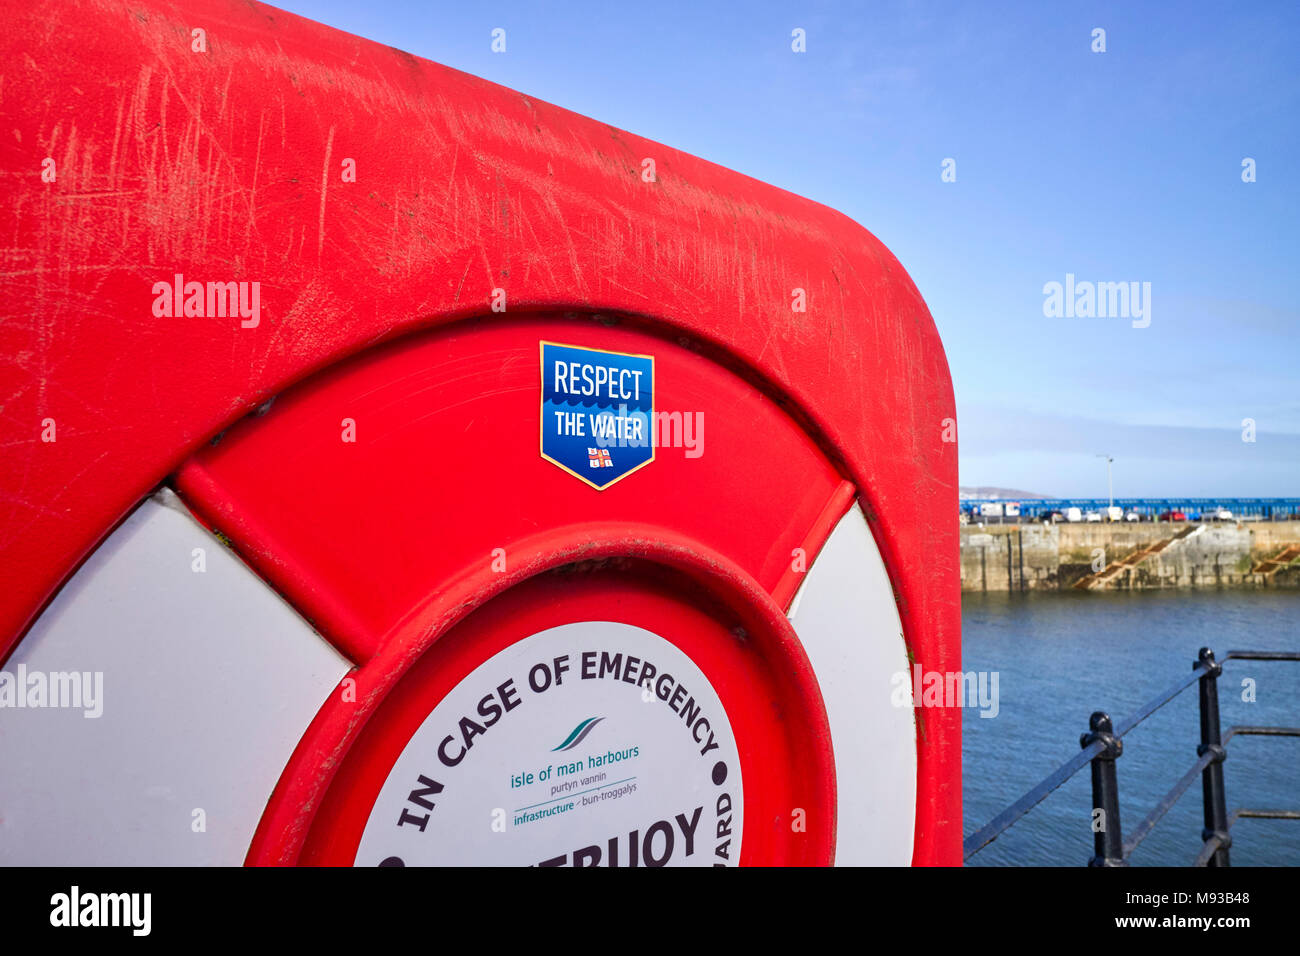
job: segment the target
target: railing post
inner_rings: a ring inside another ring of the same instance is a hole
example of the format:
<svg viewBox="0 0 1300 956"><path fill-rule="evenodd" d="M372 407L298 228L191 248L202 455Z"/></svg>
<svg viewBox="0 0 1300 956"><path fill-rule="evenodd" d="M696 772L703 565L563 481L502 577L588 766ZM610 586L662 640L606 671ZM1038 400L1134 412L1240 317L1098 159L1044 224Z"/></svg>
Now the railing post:
<svg viewBox="0 0 1300 956"><path fill-rule="evenodd" d="M1106 713L1099 711L1091 715L1089 723L1090 732L1080 736L1081 747L1085 749L1100 740L1104 745L1103 750L1091 760L1091 769L1093 804L1094 857L1089 860L1089 866L1127 866L1123 853L1119 806L1117 777L1115 761L1123 752L1123 741L1114 735L1111 719ZM1102 813L1099 821L1096 816L1097 811Z"/></svg>
<svg viewBox="0 0 1300 956"><path fill-rule="evenodd" d="M1204 828L1201 835L1202 842L1218 839L1218 848L1206 865L1213 867L1230 867L1229 852L1231 841L1227 819L1223 766L1226 755L1221 739L1217 678L1222 672L1222 665L1216 661L1211 648L1201 648L1194 668L1205 664L1208 669L1199 681L1200 726L1201 741L1197 751L1199 757L1212 752L1215 758L1202 772Z"/></svg>

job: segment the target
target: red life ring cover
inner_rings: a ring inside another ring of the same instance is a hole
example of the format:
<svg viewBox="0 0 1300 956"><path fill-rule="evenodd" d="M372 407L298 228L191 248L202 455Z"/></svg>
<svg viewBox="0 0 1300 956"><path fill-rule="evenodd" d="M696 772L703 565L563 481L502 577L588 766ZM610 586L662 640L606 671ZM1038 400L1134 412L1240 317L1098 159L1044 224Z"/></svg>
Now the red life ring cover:
<svg viewBox="0 0 1300 956"><path fill-rule="evenodd" d="M1 539L6 587L0 590L0 659L7 655L61 584L132 506L220 433L290 385L387 340L480 315L485 326L530 314L606 315L642 327L752 382L808 434L824 457L857 490L893 583L910 654L927 671L960 667L956 524L957 445L941 438L955 411L947 365L929 310L897 261L869 232L832 210L696 158L478 79L258 4L193 0L184 4L14 9L0 43L6 69L3 202L0 289L8 314L0 326ZM960 711L918 709L918 795L915 864L960 862ZM158 288L190 282L237 284L245 310L233 316L166 314ZM194 27L206 29L206 52L191 49ZM656 160L654 182L640 176L646 157ZM353 160L356 181L341 181L339 168Z"/></svg>

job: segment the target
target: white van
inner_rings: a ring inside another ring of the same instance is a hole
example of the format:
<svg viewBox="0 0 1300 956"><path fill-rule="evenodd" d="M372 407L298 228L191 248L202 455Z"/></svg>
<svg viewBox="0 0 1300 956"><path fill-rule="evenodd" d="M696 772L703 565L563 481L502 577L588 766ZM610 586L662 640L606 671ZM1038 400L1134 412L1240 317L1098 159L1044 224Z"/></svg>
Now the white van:
<svg viewBox="0 0 1300 956"><path fill-rule="evenodd" d="M1083 518L1081 509L1077 507L1070 507L1065 510L1065 520L1074 523L1081 522Z"/></svg>

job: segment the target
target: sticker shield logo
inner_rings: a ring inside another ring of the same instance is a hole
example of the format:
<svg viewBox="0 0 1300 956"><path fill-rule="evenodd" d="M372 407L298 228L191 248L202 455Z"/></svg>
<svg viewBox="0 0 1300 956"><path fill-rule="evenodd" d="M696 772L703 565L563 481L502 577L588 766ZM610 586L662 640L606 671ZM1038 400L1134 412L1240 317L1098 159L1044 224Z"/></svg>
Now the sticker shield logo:
<svg viewBox="0 0 1300 956"><path fill-rule="evenodd" d="M600 491L654 460L653 432L654 356L605 351L542 341L540 345L541 388L541 456Z"/></svg>

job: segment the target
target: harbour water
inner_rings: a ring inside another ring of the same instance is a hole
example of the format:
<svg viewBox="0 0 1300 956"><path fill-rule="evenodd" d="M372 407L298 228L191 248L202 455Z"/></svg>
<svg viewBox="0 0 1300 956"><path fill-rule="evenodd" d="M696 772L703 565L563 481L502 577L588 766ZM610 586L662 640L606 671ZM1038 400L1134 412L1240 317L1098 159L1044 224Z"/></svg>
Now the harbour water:
<svg viewBox="0 0 1300 956"><path fill-rule="evenodd" d="M963 717L964 833L971 834L1076 752L1092 710L1106 710L1117 723L1192 668L1199 647L1210 646L1221 659L1228 649L1300 650L1300 592L1225 591L1104 593L963 594L964 670L999 672L1000 707L996 718L981 718L977 709L967 708ZM1195 761L1199 732L1196 685L1192 686L1126 736L1118 768L1121 821L1126 836ZM1090 775L1087 767L971 860L968 865L1083 865L1092 854ZM1236 808L1300 809L1300 738L1237 737L1230 741L1224 775L1229 813ZM1223 730L1234 724L1300 726L1300 663L1230 661L1218 683ZM1132 866L1188 866L1197 855L1202 821L1200 782L1194 783L1132 855ZM1300 821L1243 819L1233 827L1232 865L1300 866ZM1245 701L1248 678L1254 681L1254 702Z"/></svg>

